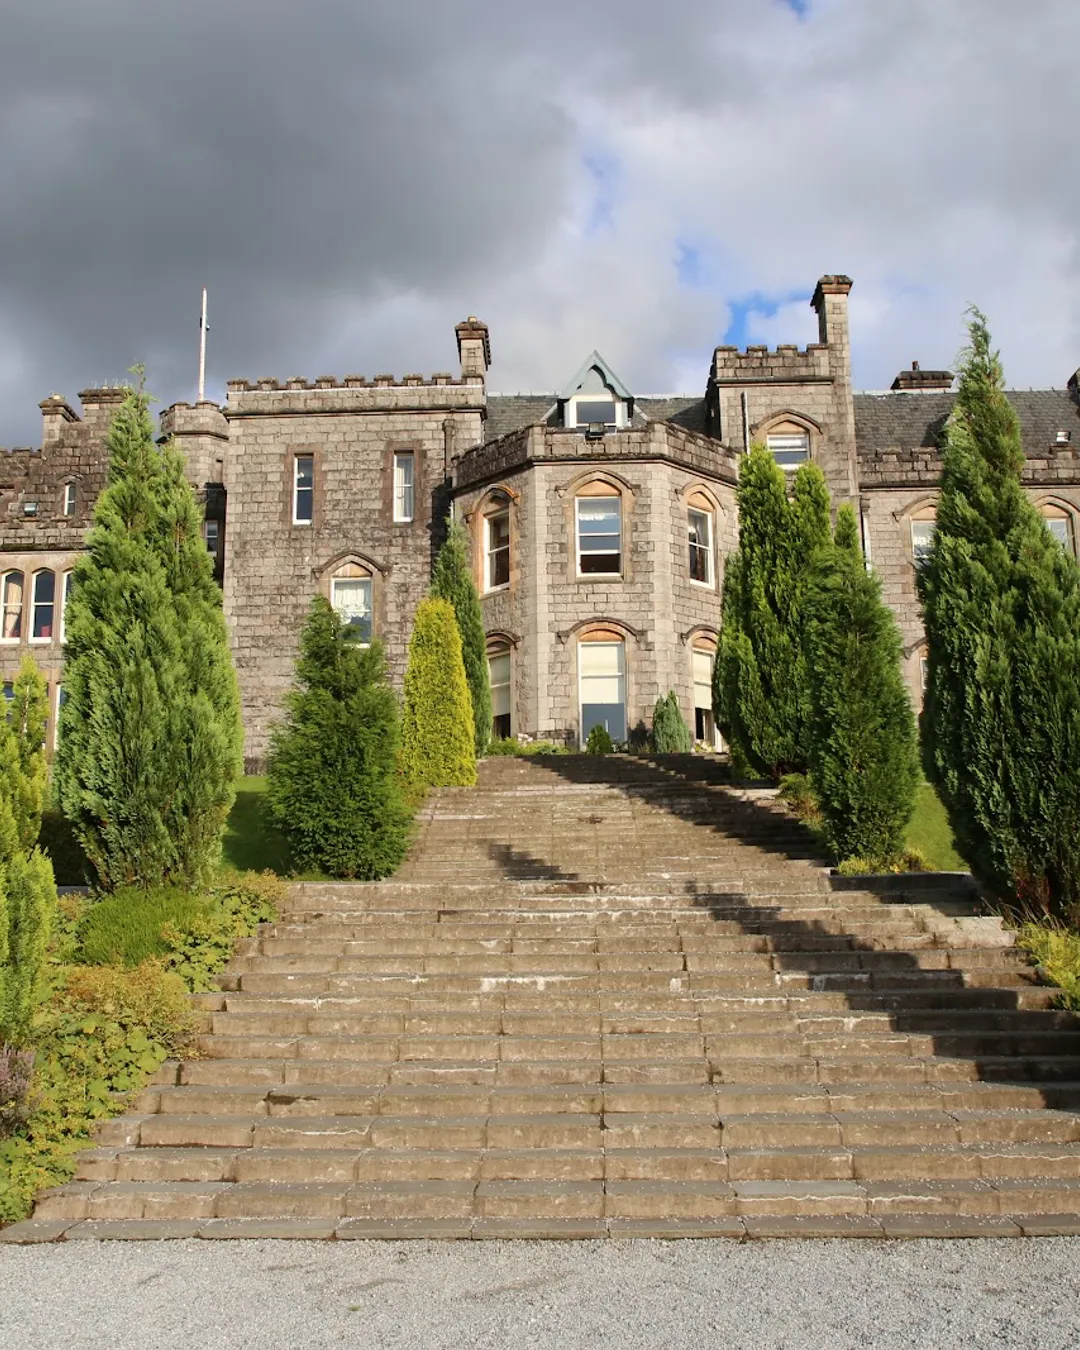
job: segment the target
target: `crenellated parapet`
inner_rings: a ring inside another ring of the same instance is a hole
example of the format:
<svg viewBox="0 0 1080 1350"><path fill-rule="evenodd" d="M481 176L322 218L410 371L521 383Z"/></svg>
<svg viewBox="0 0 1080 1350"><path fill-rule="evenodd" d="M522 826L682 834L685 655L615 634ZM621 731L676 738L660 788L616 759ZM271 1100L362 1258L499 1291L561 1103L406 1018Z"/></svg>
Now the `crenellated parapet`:
<svg viewBox="0 0 1080 1350"><path fill-rule="evenodd" d="M428 376L409 374L399 378L389 374L379 374L370 379L362 375L348 375L342 378L326 375L311 380L297 376L282 380L270 377L230 380L224 413L227 418L254 416L302 416L332 413L384 413L481 411L487 402L484 381L481 375L469 375L456 379L445 372Z"/></svg>

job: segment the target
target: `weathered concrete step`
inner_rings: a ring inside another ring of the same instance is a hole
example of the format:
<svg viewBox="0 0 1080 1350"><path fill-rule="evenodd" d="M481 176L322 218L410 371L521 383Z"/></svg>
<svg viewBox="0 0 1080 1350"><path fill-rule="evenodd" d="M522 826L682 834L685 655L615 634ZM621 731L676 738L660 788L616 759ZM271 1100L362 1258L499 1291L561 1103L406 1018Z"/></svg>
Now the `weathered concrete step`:
<svg viewBox="0 0 1080 1350"><path fill-rule="evenodd" d="M305 1217L333 1219L576 1219L825 1216L882 1216L942 1212L973 1216L1080 1213L1080 1179L1053 1177L900 1181L804 1179L711 1181L566 1181L520 1180L285 1183L265 1182L74 1182L45 1195L38 1205L38 1220L178 1220Z"/></svg>
<svg viewBox="0 0 1080 1350"><path fill-rule="evenodd" d="M721 1148L674 1147L583 1149L390 1150L257 1148L242 1150L206 1148L96 1149L82 1156L76 1180L93 1182L158 1183L334 1183L455 1180L632 1181L710 1182L715 1181L792 1180L921 1181L931 1179L1080 1178L1080 1146L1045 1143L902 1145L847 1145L822 1139L822 1143L779 1147L726 1145Z"/></svg>

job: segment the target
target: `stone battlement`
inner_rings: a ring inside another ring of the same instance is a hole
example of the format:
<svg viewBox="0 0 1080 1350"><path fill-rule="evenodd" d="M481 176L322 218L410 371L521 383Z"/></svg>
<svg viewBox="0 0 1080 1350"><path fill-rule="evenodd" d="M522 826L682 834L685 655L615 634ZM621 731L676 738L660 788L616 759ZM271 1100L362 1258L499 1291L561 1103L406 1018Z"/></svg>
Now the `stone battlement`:
<svg viewBox="0 0 1080 1350"><path fill-rule="evenodd" d="M815 343L802 348L792 344L780 344L774 350L762 345L750 345L744 351L734 346L720 346L715 349L711 377L713 385L757 383L762 381L775 382L793 382L829 380L832 376L829 344Z"/></svg>
<svg viewBox="0 0 1080 1350"><path fill-rule="evenodd" d="M363 375L321 376L310 382L301 376L282 381L267 377L252 381L241 379L228 381L225 413L226 417L296 415L335 413L478 410L485 406L486 394L483 376L468 376L456 379L444 372L427 377L413 373L399 379L389 374L378 375L370 380Z"/></svg>

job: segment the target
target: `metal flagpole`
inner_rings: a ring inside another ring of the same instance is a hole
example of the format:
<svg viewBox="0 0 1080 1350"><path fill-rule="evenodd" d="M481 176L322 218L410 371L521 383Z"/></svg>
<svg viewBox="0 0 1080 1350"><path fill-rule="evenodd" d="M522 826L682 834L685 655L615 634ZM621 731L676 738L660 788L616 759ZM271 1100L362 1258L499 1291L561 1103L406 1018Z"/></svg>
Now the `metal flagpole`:
<svg viewBox="0 0 1080 1350"><path fill-rule="evenodd" d="M205 391L205 369L207 322L207 291L205 286L202 290L202 304L200 324L200 342L198 388L198 401L204 401Z"/></svg>

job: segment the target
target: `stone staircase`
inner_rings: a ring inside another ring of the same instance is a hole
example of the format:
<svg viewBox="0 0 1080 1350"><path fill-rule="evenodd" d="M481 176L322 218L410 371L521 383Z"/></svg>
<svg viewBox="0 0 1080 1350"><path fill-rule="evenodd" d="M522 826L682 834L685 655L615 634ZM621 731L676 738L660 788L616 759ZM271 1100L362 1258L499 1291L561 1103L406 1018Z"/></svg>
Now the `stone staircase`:
<svg viewBox="0 0 1080 1350"><path fill-rule="evenodd" d="M345 885L297 884L282 920L249 942L213 995L200 997L208 1022L195 1060L168 1068L131 1114L107 1123L72 1183L42 1197L31 1222L6 1231L13 1240L90 1237L271 1236L337 1237L854 1236L993 1235L1080 1232L1080 1023L1052 1007L996 918L983 916L964 878L892 878L871 890L832 881L804 833L765 792L729 788L715 759L618 757L486 761L477 788L434 794L408 861L393 882Z"/></svg>

